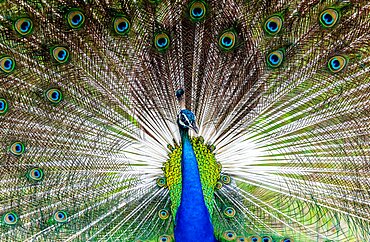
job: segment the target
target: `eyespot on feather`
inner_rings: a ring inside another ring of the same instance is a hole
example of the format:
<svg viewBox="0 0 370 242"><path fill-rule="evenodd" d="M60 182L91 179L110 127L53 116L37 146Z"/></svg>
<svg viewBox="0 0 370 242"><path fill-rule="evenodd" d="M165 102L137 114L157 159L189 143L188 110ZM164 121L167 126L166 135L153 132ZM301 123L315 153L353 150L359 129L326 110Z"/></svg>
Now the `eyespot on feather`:
<svg viewBox="0 0 370 242"><path fill-rule="evenodd" d="M233 31L226 31L228 32L224 32L219 38L218 44L221 49L225 51L229 51L233 49L235 47L236 41L236 33Z"/></svg>
<svg viewBox="0 0 370 242"><path fill-rule="evenodd" d="M222 175L221 178L221 182L222 180L223 184L227 184L226 185L231 183L231 177L227 175Z"/></svg>
<svg viewBox="0 0 370 242"><path fill-rule="evenodd" d="M332 8L328 8L320 13L319 21L323 28L330 28L334 27L337 22L338 22L340 17L340 13L336 9Z"/></svg>
<svg viewBox="0 0 370 242"><path fill-rule="evenodd" d="M232 241L236 239L236 234L235 232L231 230L228 230L223 233L223 238L228 241Z"/></svg>
<svg viewBox="0 0 370 242"><path fill-rule="evenodd" d="M12 57L8 56L2 56L0 59L0 68L3 73L8 74L9 74L14 71L16 63L14 59Z"/></svg>
<svg viewBox="0 0 370 242"><path fill-rule="evenodd" d="M272 238L269 236L263 236L261 240L263 242L272 242Z"/></svg>
<svg viewBox="0 0 370 242"><path fill-rule="evenodd" d="M251 242L261 242L261 237L260 237L257 235L253 235L249 237L248 241Z"/></svg>
<svg viewBox="0 0 370 242"><path fill-rule="evenodd" d="M9 149L12 154L16 156L21 156L25 151L25 145L21 142L17 142L19 141L12 143Z"/></svg>
<svg viewBox="0 0 370 242"><path fill-rule="evenodd" d="M161 209L158 213L159 217L163 220L164 220L169 218L169 214L168 210L164 209Z"/></svg>
<svg viewBox="0 0 370 242"><path fill-rule="evenodd" d="M280 241L281 242L294 242L294 240L290 238L285 238Z"/></svg>
<svg viewBox="0 0 370 242"><path fill-rule="evenodd" d="M330 58L327 64L329 69L332 73L337 73L343 70L347 64L347 59L345 57L338 55Z"/></svg>
<svg viewBox="0 0 370 242"><path fill-rule="evenodd" d="M122 16L118 16L114 18L113 22L113 26L114 32L118 35L124 35L128 34L131 28L131 24L129 20L126 17Z"/></svg>
<svg viewBox="0 0 370 242"><path fill-rule="evenodd" d="M158 242L172 242L172 238L168 235L163 235L158 238Z"/></svg>
<svg viewBox="0 0 370 242"><path fill-rule="evenodd" d="M18 221L19 220L18 215L14 212L9 212L4 214L2 220L4 224L9 225L15 225Z"/></svg>
<svg viewBox="0 0 370 242"><path fill-rule="evenodd" d="M243 236L239 236L236 238L236 242L247 242L247 239Z"/></svg>
<svg viewBox="0 0 370 242"><path fill-rule="evenodd" d="M157 178L156 182L159 187L165 187L166 185L166 178L162 177L161 178Z"/></svg>
<svg viewBox="0 0 370 242"><path fill-rule="evenodd" d="M7 113L8 109L8 103L6 99L2 98L0 98L0 116L5 115Z"/></svg>
<svg viewBox="0 0 370 242"><path fill-rule="evenodd" d="M31 181L41 181L43 178L44 174L42 169L40 168L32 168L32 169L28 171L27 176Z"/></svg>
<svg viewBox="0 0 370 242"><path fill-rule="evenodd" d="M81 10L77 9L71 9L67 14L66 16L67 22L70 28L75 29L79 29L83 27L86 19L84 14Z"/></svg>
<svg viewBox="0 0 370 242"><path fill-rule="evenodd" d="M229 218L233 218L234 217L236 213L235 209L231 207L226 207L228 208L224 209L224 215Z"/></svg>
<svg viewBox="0 0 370 242"><path fill-rule="evenodd" d="M18 19L14 22L14 28L18 34L22 36L26 36L32 33L33 29L33 23L31 19L27 17L23 17Z"/></svg>
<svg viewBox="0 0 370 242"><path fill-rule="evenodd" d="M275 68L279 67L282 63L284 59L284 52L281 50L277 50L268 54L266 58L268 60L266 60L269 67L274 68Z"/></svg>
<svg viewBox="0 0 370 242"><path fill-rule="evenodd" d="M189 12L190 18L190 19L195 22L204 20L205 16L206 16L206 12L207 12L205 3L201 1L196 1L190 4Z"/></svg>
<svg viewBox="0 0 370 242"><path fill-rule="evenodd" d="M68 217L67 213L65 211L61 210L57 211L56 211L53 216L54 220L55 221L59 223L65 223L67 221Z"/></svg>
<svg viewBox="0 0 370 242"><path fill-rule="evenodd" d="M51 48L50 52L52 57L53 57L54 61L55 61L60 64L64 64L68 62L70 55L68 49L64 47L60 46L56 46L56 47Z"/></svg>
<svg viewBox="0 0 370 242"><path fill-rule="evenodd" d="M266 33L266 34L271 35L275 35L279 33L281 31L283 23L283 19L279 16L278 15L274 15L270 17L264 22L263 28Z"/></svg>
<svg viewBox="0 0 370 242"><path fill-rule="evenodd" d="M63 97L63 96L62 92L58 89L54 88L49 88L45 93L46 99L50 102L54 104L58 104L62 101Z"/></svg>
<svg viewBox="0 0 370 242"><path fill-rule="evenodd" d="M166 33L162 32L155 35L154 42L155 47L159 52L163 52L167 50L169 48L170 44L170 39L168 35Z"/></svg>

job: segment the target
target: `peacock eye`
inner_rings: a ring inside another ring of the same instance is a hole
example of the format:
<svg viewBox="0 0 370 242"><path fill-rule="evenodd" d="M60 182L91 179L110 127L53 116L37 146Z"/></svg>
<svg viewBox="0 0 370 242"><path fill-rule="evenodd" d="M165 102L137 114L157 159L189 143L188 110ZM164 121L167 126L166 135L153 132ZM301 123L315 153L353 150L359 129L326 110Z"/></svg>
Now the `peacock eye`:
<svg viewBox="0 0 370 242"><path fill-rule="evenodd" d="M222 182L225 184L230 184L231 180L230 176L226 175L222 175L221 178Z"/></svg>
<svg viewBox="0 0 370 242"><path fill-rule="evenodd" d="M191 20L195 21L199 21L203 20L206 14L206 8L204 3L202 2L195 2L191 4L190 9L190 14Z"/></svg>
<svg viewBox="0 0 370 242"><path fill-rule="evenodd" d="M63 223L67 221L68 217L67 218L67 213L64 211L58 211L54 213L54 220L59 223Z"/></svg>
<svg viewBox="0 0 370 242"><path fill-rule="evenodd" d="M30 179L34 181L39 181L43 179L43 170L39 168L35 168L31 169L28 173L29 180Z"/></svg>
<svg viewBox="0 0 370 242"><path fill-rule="evenodd" d="M166 235L163 235L159 237L158 241L163 242L171 242L172 241L170 236Z"/></svg>
<svg viewBox="0 0 370 242"><path fill-rule="evenodd" d="M154 43L157 50L160 51L164 51L168 49L170 44L170 40L167 34L165 33L160 33L156 35L155 36Z"/></svg>
<svg viewBox="0 0 370 242"><path fill-rule="evenodd" d="M231 207L229 207L224 210L224 215L230 218L234 217L236 213L235 209Z"/></svg>
<svg viewBox="0 0 370 242"><path fill-rule="evenodd" d="M283 22L282 17L274 15L276 16L272 16L267 19L264 24L264 30L267 34L271 35L275 35L275 34L279 33L282 27Z"/></svg>
<svg viewBox="0 0 370 242"><path fill-rule="evenodd" d="M246 238L244 237L237 237L236 241L239 242L245 242L246 240Z"/></svg>
<svg viewBox="0 0 370 242"><path fill-rule="evenodd" d="M8 110L8 101L7 103L6 99L2 98L0 98L0 115L4 115Z"/></svg>
<svg viewBox="0 0 370 242"><path fill-rule="evenodd" d="M1 71L2 71L7 74L11 73L15 68L15 62L13 58L8 56L3 56L0 60L0 67Z"/></svg>
<svg viewBox="0 0 370 242"><path fill-rule="evenodd" d="M68 12L66 16L67 20L69 26L74 29L78 29L82 27L84 27L83 26L85 22L85 15L79 10L73 9Z"/></svg>
<svg viewBox="0 0 370 242"><path fill-rule="evenodd" d="M234 231L228 230L230 231L225 231L223 234L224 239L228 240L226 241L231 241L235 239L236 237L236 233Z"/></svg>
<svg viewBox="0 0 370 242"><path fill-rule="evenodd" d="M229 31L224 33L219 37L219 45L221 48L222 49L226 51L232 50L235 45L236 37L235 33L233 31Z"/></svg>
<svg viewBox="0 0 370 242"><path fill-rule="evenodd" d="M251 238L250 236L250 241L253 242L258 242L260 237L256 236L252 236Z"/></svg>
<svg viewBox="0 0 370 242"><path fill-rule="evenodd" d="M129 21L126 17L120 16L116 17L115 17L113 21L113 26L115 33L119 35L123 35L127 34L130 30L131 25Z"/></svg>
<svg viewBox="0 0 370 242"><path fill-rule="evenodd" d="M62 64L66 63L69 59L69 51L64 47L60 47L61 46L57 47L53 47L51 50L51 54L54 60L58 63Z"/></svg>
<svg viewBox="0 0 370 242"><path fill-rule="evenodd" d="M336 73L340 72L346 65L347 63L347 59L342 56L335 56L331 58L330 58L328 62L328 67L331 72Z"/></svg>
<svg viewBox="0 0 370 242"><path fill-rule="evenodd" d="M25 151L25 145L23 143L19 142L14 142L10 147L10 152L14 155L18 156L22 155Z"/></svg>
<svg viewBox="0 0 370 242"><path fill-rule="evenodd" d="M163 177L159 178L156 180L157 185L160 187L164 187L166 184L166 179Z"/></svg>
<svg viewBox="0 0 370 242"><path fill-rule="evenodd" d="M262 238L262 242L272 242L272 238L268 236L266 236Z"/></svg>
<svg viewBox="0 0 370 242"><path fill-rule="evenodd" d="M169 217L169 213L168 210L164 209L160 210L158 213L159 217L163 220L167 219Z"/></svg>
<svg viewBox="0 0 370 242"><path fill-rule="evenodd" d="M338 22L339 18L339 12L335 9L330 8L328 9L327 9L322 12L321 11L319 22L320 20L321 25L326 28L330 28L332 27Z"/></svg>
<svg viewBox="0 0 370 242"><path fill-rule="evenodd" d="M292 240L288 238L287 238L282 241L284 242L292 242Z"/></svg>
<svg viewBox="0 0 370 242"><path fill-rule="evenodd" d="M33 29L33 23L31 19L29 18L20 18L16 20L14 24L14 27L17 33L23 36L25 36L31 33Z"/></svg>
<svg viewBox="0 0 370 242"><path fill-rule="evenodd" d="M279 50L277 50L272 52L267 55L267 63L271 68L275 68L279 67L282 63L284 58L284 54L283 51Z"/></svg>
<svg viewBox="0 0 370 242"><path fill-rule="evenodd" d="M8 225L14 225L18 222L18 218L17 214L13 212L8 212L10 213L6 213L3 217L3 222Z"/></svg>
<svg viewBox="0 0 370 242"><path fill-rule="evenodd" d="M49 101L54 104L57 104L61 102L63 98L62 92L58 89L52 88L46 91L45 95L48 101Z"/></svg>

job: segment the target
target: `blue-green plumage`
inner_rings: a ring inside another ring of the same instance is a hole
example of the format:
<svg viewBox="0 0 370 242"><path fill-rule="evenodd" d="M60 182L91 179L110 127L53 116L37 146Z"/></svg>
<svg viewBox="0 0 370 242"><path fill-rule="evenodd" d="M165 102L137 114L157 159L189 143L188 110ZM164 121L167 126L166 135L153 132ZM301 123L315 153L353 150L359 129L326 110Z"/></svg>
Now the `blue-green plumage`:
<svg viewBox="0 0 370 242"><path fill-rule="evenodd" d="M212 242L216 241L213 228L211 221L210 215L205 203L202 191L202 186L199 173L197 161L192 145L190 141L188 132L189 128L179 124L182 143L182 156L181 160L182 178L182 192L180 205L176 215L175 228L175 238L177 242L197 241L200 239L205 242ZM195 123L194 116L189 110L182 110L179 116L186 115L190 123ZM197 126L189 126L195 128ZM185 117L185 122L187 122Z"/></svg>
<svg viewBox="0 0 370 242"><path fill-rule="evenodd" d="M250 0L246 1L186 0L0 0L0 241L99 241L152 242L232 241L267 242L370 241L369 171L370 131L369 107L370 93L370 1L326 0ZM194 113L201 131L197 137L189 137L189 130L197 131ZM181 110L176 123L179 106Z"/></svg>

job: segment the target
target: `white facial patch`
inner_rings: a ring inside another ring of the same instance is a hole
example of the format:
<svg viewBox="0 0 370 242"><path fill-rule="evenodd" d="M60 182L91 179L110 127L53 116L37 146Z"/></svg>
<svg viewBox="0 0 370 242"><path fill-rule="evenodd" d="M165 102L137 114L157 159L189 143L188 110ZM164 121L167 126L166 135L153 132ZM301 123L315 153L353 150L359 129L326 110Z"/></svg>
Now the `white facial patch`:
<svg viewBox="0 0 370 242"><path fill-rule="evenodd" d="M179 120L179 124L185 127L191 128L190 127L190 122L187 116L184 114L180 112L178 116Z"/></svg>

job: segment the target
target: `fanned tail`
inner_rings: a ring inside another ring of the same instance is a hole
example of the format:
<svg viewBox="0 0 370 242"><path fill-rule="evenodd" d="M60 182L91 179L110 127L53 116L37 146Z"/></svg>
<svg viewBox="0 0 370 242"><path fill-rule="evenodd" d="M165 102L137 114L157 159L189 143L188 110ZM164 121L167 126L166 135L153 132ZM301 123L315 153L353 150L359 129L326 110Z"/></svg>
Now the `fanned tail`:
<svg viewBox="0 0 370 242"><path fill-rule="evenodd" d="M187 108L194 111L207 149L223 167L213 198L207 194L207 206L213 208L212 217L215 233L220 240L262 239L300 241L369 241L368 173L369 139L369 43L370 35L369 3L365 1L166 1L4 1L0 3L0 114L1 172L0 201L1 211L0 240L9 241L33 240L38 241L98 241L173 240L174 204L180 203L171 197L165 163L180 142L175 120L179 108L174 93L179 88L185 88ZM211 192L216 169L212 163L212 181L206 184ZM195 3L205 12L192 12ZM204 172L202 180L204 185L208 173ZM170 175L182 175L177 171Z"/></svg>

